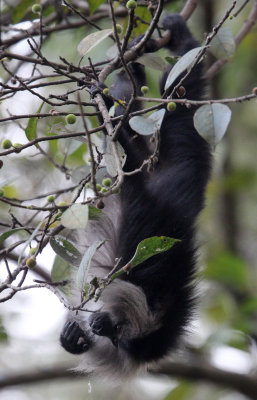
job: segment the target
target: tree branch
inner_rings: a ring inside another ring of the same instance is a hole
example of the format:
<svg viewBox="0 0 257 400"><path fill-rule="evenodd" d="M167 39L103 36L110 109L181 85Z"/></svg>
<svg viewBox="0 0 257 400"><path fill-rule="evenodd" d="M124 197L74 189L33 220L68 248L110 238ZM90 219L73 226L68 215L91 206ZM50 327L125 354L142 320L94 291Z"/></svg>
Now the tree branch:
<svg viewBox="0 0 257 400"><path fill-rule="evenodd" d="M156 375L166 375L172 378L176 377L177 378L187 379L194 382L199 381L214 384L234 390L253 399L257 398L257 375L247 375L224 370L215 367L206 361L198 360L198 362L181 362L177 361L163 363L158 370L151 370L150 372ZM67 365L63 367L58 366L37 371L33 370L22 373L10 374L2 377L0 383L0 389L11 386L36 383L48 380L71 378L72 379L85 379L89 378L89 374L76 374L70 370L74 366L70 365Z"/></svg>

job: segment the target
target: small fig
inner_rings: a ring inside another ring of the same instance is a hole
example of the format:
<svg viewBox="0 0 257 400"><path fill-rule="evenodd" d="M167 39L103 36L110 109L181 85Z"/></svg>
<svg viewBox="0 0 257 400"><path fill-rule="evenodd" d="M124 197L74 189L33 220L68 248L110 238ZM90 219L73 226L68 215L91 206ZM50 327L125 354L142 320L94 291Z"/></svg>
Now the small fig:
<svg viewBox="0 0 257 400"><path fill-rule="evenodd" d="M169 102L167 105L167 110L170 111L175 111L176 107L176 103L172 102Z"/></svg>
<svg viewBox="0 0 257 400"><path fill-rule="evenodd" d="M107 187L110 187L112 182L110 178L105 178L104 180L103 178L102 184Z"/></svg>
<svg viewBox="0 0 257 400"><path fill-rule="evenodd" d="M1 145L2 148L7 150L8 149L12 147L12 142L8 139L3 139Z"/></svg>
<svg viewBox="0 0 257 400"><path fill-rule="evenodd" d="M70 124L74 124L76 121L76 116L73 114L68 114L68 116L67 114L65 118L66 122L66 123Z"/></svg>
<svg viewBox="0 0 257 400"><path fill-rule="evenodd" d="M134 10L137 6L137 2L134 0L130 0L126 3L126 7L131 10Z"/></svg>
<svg viewBox="0 0 257 400"><path fill-rule="evenodd" d="M33 4L31 9L34 14L39 14L41 12L42 8L40 4Z"/></svg>
<svg viewBox="0 0 257 400"><path fill-rule="evenodd" d="M149 89L149 87L147 86L142 86L141 89L142 94L144 94L144 95L148 93Z"/></svg>
<svg viewBox="0 0 257 400"><path fill-rule="evenodd" d="M34 256L30 257L26 260L26 265L29 269L33 269L36 265L36 260Z"/></svg>

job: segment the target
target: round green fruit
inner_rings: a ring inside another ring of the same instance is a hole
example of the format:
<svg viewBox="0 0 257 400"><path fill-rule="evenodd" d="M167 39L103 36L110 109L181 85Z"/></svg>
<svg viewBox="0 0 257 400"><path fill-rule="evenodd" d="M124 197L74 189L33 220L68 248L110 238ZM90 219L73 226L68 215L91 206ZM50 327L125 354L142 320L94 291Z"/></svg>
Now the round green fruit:
<svg viewBox="0 0 257 400"><path fill-rule="evenodd" d="M51 195L47 197L47 202L52 203L55 201L55 197L52 195Z"/></svg>
<svg viewBox="0 0 257 400"><path fill-rule="evenodd" d="M167 105L167 110L170 111L175 111L176 107L176 103L172 102L169 102Z"/></svg>
<svg viewBox="0 0 257 400"><path fill-rule="evenodd" d="M23 144L18 143L14 143L13 146L14 148L18 149L23 146L21 145Z"/></svg>
<svg viewBox="0 0 257 400"><path fill-rule="evenodd" d="M8 139L4 139L1 144L2 148L4 149L8 149L12 147L12 142Z"/></svg>
<svg viewBox="0 0 257 400"><path fill-rule="evenodd" d="M116 24L116 30L118 34L121 34L123 30L123 28L120 24Z"/></svg>
<svg viewBox="0 0 257 400"><path fill-rule="evenodd" d="M63 211L63 207L67 207L68 204L65 202L59 202L58 204L58 208L62 211Z"/></svg>
<svg viewBox="0 0 257 400"><path fill-rule="evenodd" d="M34 4L31 9L34 14L39 14L41 12L42 8L40 4Z"/></svg>
<svg viewBox="0 0 257 400"><path fill-rule="evenodd" d="M109 89L108 88L104 88L103 90L103 94L106 95L110 94L109 93Z"/></svg>
<svg viewBox="0 0 257 400"><path fill-rule="evenodd" d="M149 89L149 87L147 86L142 86L141 89L142 94L144 94L144 95L148 93Z"/></svg>
<svg viewBox="0 0 257 400"><path fill-rule="evenodd" d="M137 2L134 0L130 0L126 3L126 7L131 10L134 10L137 6Z"/></svg>
<svg viewBox="0 0 257 400"><path fill-rule="evenodd" d="M100 184L96 184L96 187L97 191L101 191L102 187Z"/></svg>
<svg viewBox="0 0 257 400"><path fill-rule="evenodd" d="M65 118L66 122L66 123L70 124L74 124L76 121L76 116L73 114L68 114L68 116L67 114Z"/></svg>
<svg viewBox="0 0 257 400"><path fill-rule="evenodd" d="M102 184L107 187L110 187L112 182L110 178L105 178L104 180L103 178Z"/></svg>
<svg viewBox="0 0 257 400"><path fill-rule="evenodd" d="M37 252L37 248L36 247L34 248L30 248L29 253L31 256L35 256L33 255Z"/></svg>
<svg viewBox="0 0 257 400"><path fill-rule="evenodd" d="M31 256L33 257L31 257L26 260L26 265L29 269L33 269L36 265L36 261L35 257Z"/></svg>

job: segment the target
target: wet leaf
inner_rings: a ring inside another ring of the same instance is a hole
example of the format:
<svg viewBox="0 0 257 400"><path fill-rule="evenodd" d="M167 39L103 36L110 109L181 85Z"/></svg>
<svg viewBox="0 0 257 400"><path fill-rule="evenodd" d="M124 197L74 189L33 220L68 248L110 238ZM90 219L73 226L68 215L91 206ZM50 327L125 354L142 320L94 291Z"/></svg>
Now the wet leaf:
<svg viewBox="0 0 257 400"><path fill-rule="evenodd" d="M81 255L79 251L76 248L73 243L65 239L64 237L60 236L55 236L50 239L50 244L55 253L70 264L73 265L79 265L81 259Z"/></svg>
<svg viewBox="0 0 257 400"><path fill-rule="evenodd" d="M151 237L144 240L139 243L137 248L135 254L129 263L132 269L133 268L142 263L149 258L155 255L159 254L168 250L177 242L180 240L164 236L159 237L157 236L153 236L155 237Z"/></svg>

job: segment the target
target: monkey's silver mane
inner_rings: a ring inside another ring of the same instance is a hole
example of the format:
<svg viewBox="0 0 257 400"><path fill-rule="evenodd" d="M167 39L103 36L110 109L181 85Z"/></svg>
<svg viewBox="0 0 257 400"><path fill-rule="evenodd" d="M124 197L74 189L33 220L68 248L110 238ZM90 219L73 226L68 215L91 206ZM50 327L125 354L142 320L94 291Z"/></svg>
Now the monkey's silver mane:
<svg viewBox="0 0 257 400"><path fill-rule="evenodd" d="M92 311L108 312L118 320L126 321L119 335L129 340L142 337L157 329L161 323L159 321L160 315L155 315L150 311L145 294L140 287L120 279L115 279L110 285L105 288L98 301L91 300L84 307L91 312L79 311L75 317L75 312L70 312L67 320L76 321L89 338L92 344L89 350L80 356L81 360L78 366L75 370L79 372L92 373L97 376L118 380L122 377L129 378L147 368L144 364L140 365L128 356L127 352L118 346L114 346L110 339L106 337L95 335L89 326L88 319ZM99 221L91 220L88 224L86 232L77 232L72 238L82 254L97 240L106 240L104 244L97 250L92 260L89 275L88 281L95 277L103 278L114 267L117 244L117 232L120 230L118 225L120 210L119 195L112 195L105 200L105 206L103 210L103 215ZM76 286L76 279L74 278L72 294L74 304L79 304L81 297L81 292ZM76 270L74 267L74 277L76 274Z"/></svg>

